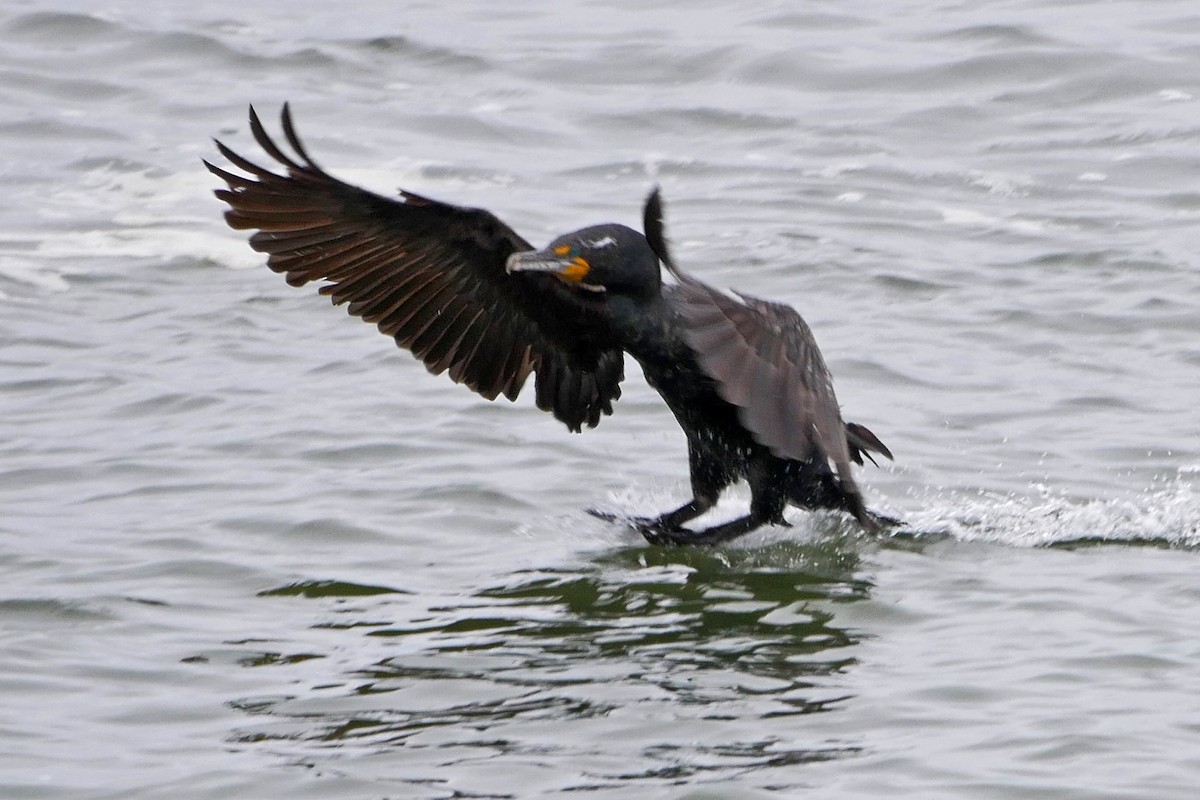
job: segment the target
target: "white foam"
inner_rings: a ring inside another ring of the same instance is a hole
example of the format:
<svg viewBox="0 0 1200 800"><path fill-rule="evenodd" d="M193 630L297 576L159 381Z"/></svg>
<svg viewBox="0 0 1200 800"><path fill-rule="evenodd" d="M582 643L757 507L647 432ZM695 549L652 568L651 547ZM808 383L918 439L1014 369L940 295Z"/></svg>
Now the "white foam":
<svg viewBox="0 0 1200 800"><path fill-rule="evenodd" d="M22 257L0 256L0 274L14 281L28 285L47 292L59 292L68 290L69 285L63 276L54 272L38 268L34 260ZM1 293L0 297L8 297Z"/></svg>
<svg viewBox="0 0 1200 800"><path fill-rule="evenodd" d="M1193 100L1193 95L1185 91L1177 89L1164 89L1159 91L1158 95L1161 100L1168 102L1183 102Z"/></svg>
<svg viewBox="0 0 1200 800"><path fill-rule="evenodd" d="M1047 223L1043 221L1017 218L1006 218L989 215L970 209L943 208L940 212L945 223L950 225L1008 231L1026 234L1040 233L1046 229Z"/></svg>
<svg viewBox="0 0 1200 800"><path fill-rule="evenodd" d="M1200 546L1200 495L1186 479L1179 479L1159 488L1150 489L1131 499L1095 499L1083 501L1072 499L1043 486L1035 486L1036 496L1022 496L983 492L969 496L958 492L938 493L925 500L927 508L904 516L914 530L948 535L967 541L988 541L1024 547L1087 541L1103 541L1115 543L1153 542L1185 547Z"/></svg>
<svg viewBox="0 0 1200 800"><path fill-rule="evenodd" d="M971 184L985 189L993 194L1004 196L1024 196L1028 193L1028 189L1033 183L1033 179L1029 176L972 170L969 174Z"/></svg>
<svg viewBox="0 0 1200 800"><path fill-rule="evenodd" d="M816 169L807 169L803 171L803 175L807 177L816 177L829 179L838 177L846 173L861 171L868 168L869 164L865 162L845 162L838 164L832 164Z"/></svg>
<svg viewBox="0 0 1200 800"><path fill-rule="evenodd" d="M32 224L27 228L0 233L0 248L8 250L0 259L0 275L44 291L68 291L71 276L121 268L130 259L174 260L179 258L212 260L232 267L249 268L262 264L262 257L248 248L240 237L232 236L221 220L222 205L212 196L213 182L205 170L167 174L148 170L132 171L103 166L83 174L76 183L51 194L35 214L49 229ZM104 217L97 217L97 208L108 209Z"/></svg>

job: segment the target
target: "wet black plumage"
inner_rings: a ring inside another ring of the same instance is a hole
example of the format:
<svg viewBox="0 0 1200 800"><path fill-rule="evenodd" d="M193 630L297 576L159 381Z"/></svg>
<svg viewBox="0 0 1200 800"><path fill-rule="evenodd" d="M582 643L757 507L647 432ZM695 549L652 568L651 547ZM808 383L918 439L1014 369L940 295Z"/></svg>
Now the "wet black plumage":
<svg viewBox="0 0 1200 800"><path fill-rule="evenodd" d="M516 398L529 376L534 375L536 404L576 431L596 425L620 395L624 352L633 356L677 418L687 437L693 499L672 512L636 523L650 541L717 544L768 523L782 523L786 504L848 511L869 531L882 520L866 509L849 465L874 452L891 459L890 451L864 426L843 423L828 371L807 325L791 307L742 295L731 297L682 272L669 255L657 189L646 202L643 235L623 225L597 225L562 236L538 251L488 211L450 205L404 191L394 200L347 184L325 173L304 150L285 104L281 124L291 155L274 143L251 108L250 127L262 149L285 169L277 175L216 142L220 152L246 176L204 163L229 186L215 193L230 206L225 218L233 228L256 230L249 242L293 286L322 279L320 291L409 350L434 373L444 373L487 398ZM749 481L752 497L749 515L699 532L683 526L713 506L723 489L740 478ZM660 260L676 280L663 284Z"/></svg>

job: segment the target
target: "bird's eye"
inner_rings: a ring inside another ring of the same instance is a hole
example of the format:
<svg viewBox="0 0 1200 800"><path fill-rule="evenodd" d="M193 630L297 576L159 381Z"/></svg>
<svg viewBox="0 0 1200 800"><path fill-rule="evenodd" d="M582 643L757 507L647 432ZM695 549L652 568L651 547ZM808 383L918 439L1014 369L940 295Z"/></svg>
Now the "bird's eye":
<svg viewBox="0 0 1200 800"><path fill-rule="evenodd" d="M572 251L572 247L567 244L557 246L553 250L554 254L561 257L567 257Z"/></svg>

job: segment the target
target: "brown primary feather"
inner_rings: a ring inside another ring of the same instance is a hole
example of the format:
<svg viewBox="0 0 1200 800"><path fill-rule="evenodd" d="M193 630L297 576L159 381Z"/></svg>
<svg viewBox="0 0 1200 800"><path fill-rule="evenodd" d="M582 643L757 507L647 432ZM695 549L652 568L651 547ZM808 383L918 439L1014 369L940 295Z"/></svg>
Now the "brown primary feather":
<svg viewBox="0 0 1200 800"><path fill-rule="evenodd" d="M246 176L204 162L228 187L215 192L229 207L225 217L231 228L256 231L250 238L251 247L268 255L268 266L296 286L323 279L321 292L411 350L434 373L443 372L487 398L516 398L531 372L538 375L537 405L576 430L597 424L602 414L611 413L623 375L623 355L606 336L606 319L549 275L507 275L504 262L511 253L533 248L490 212L445 204L405 191L397 201L354 187L330 176L315 163L299 140L286 104L282 114L282 129L290 154L267 134L257 114L250 109L250 130L263 151L284 168L282 175L253 162L218 142L219 152Z"/></svg>

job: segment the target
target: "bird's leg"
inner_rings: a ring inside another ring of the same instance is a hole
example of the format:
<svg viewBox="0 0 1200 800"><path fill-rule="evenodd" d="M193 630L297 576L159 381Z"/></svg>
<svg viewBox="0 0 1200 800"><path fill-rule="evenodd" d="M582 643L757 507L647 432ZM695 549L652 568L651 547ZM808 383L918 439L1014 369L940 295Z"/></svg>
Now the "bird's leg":
<svg viewBox="0 0 1200 800"><path fill-rule="evenodd" d="M692 545L717 545L748 533L765 524L766 520L756 520L752 514L699 531L678 528L673 530L662 530L640 529L643 535L650 544L683 546Z"/></svg>
<svg viewBox="0 0 1200 800"><path fill-rule="evenodd" d="M697 497L680 507L657 517L628 517L610 512L587 509L588 514L609 522L618 522L628 524L643 535L646 540L653 544L679 544L695 533L683 527L685 523L704 513L716 503L714 499Z"/></svg>
<svg viewBox="0 0 1200 800"><path fill-rule="evenodd" d="M641 530L646 539L653 544L690 545L717 545L742 536L766 524L789 525L782 516L787 500L785 494L779 490L777 481L773 481L766 464L752 465L748 477L752 494L750 513L745 516L698 531L679 528L650 531Z"/></svg>
<svg viewBox="0 0 1200 800"><path fill-rule="evenodd" d="M655 518L635 518L630 522L650 541L655 543L655 537L661 534L691 534L682 527L685 523L703 514L714 506L717 498L706 496L696 496L691 501L672 511L663 514Z"/></svg>
<svg viewBox="0 0 1200 800"><path fill-rule="evenodd" d="M868 514L876 526L876 533L883 532L907 525L904 521L898 518L868 509L866 513Z"/></svg>
<svg viewBox="0 0 1200 800"><path fill-rule="evenodd" d="M647 540L654 544L691 545L717 545L727 542L751 532L764 525L771 524L790 526L782 516L785 503L782 497L771 497L760 500L754 496L751 505L751 514L698 531L677 528L650 532L642 531Z"/></svg>
<svg viewBox="0 0 1200 800"><path fill-rule="evenodd" d="M651 526L666 529L676 529L706 512L715 505L715 498L704 496L697 496L677 509L663 514L647 522Z"/></svg>
<svg viewBox="0 0 1200 800"><path fill-rule="evenodd" d="M634 520L635 527L652 543L660 543L659 535L672 535L689 536L692 532L681 526L708 511L716 504L721 492L733 479L723 459L699 447L689 439L688 446L690 480L693 496L692 500L676 509L652 519Z"/></svg>
<svg viewBox="0 0 1200 800"><path fill-rule="evenodd" d="M629 517L595 509L586 509L589 514L609 522L626 522L644 533L651 531L682 530L683 524L706 512L715 504L715 498L697 496L677 509L654 517Z"/></svg>
<svg viewBox="0 0 1200 800"><path fill-rule="evenodd" d="M690 441L688 446L690 479L693 497L690 501L673 510L655 517L626 517L617 514L589 509L588 513L607 521L624 521L631 525L652 543L669 543L668 534L677 534L685 537L691 534L683 525L710 510L716 503L722 490L732 482L733 477L723 459L699 448Z"/></svg>

